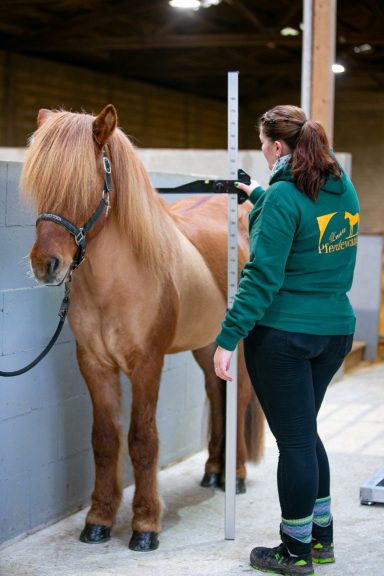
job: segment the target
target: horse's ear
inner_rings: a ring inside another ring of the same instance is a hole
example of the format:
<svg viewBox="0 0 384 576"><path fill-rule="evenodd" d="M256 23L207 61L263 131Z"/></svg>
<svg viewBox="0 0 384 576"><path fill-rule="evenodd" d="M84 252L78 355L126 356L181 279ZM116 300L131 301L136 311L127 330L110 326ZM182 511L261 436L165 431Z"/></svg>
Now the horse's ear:
<svg viewBox="0 0 384 576"><path fill-rule="evenodd" d="M42 109L39 110L37 117L37 125L40 127L46 120L49 116L53 114L53 113L51 110L42 108Z"/></svg>
<svg viewBox="0 0 384 576"><path fill-rule="evenodd" d="M105 144L108 140L114 131L117 125L117 113L115 108L112 104L108 104L98 115L95 119L93 123L93 134L95 139L101 146Z"/></svg>

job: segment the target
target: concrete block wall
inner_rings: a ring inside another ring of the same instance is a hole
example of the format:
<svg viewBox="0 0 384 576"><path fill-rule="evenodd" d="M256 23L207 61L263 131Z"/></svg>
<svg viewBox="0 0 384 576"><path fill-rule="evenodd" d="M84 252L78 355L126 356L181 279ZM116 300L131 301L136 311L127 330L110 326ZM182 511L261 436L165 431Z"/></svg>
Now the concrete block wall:
<svg viewBox="0 0 384 576"><path fill-rule="evenodd" d="M365 359L370 360L376 359L378 355L378 351L380 330L380 317L382 293L382 257L384 246L382 234L368 234L362 233L359 237L358 253L357 256L355 280L350 293L350 299L357 317L355 339L365 342L366 346L365 355Z"/></svg>
<svg viewBox="0 0 384 576"><path fill-rule="evenodd" d="M92 410L87 390L78 370L75 354L75 343L67 323L58 341L45 359L28 373L14 378L0 378L0 543L10 540L66 515L88 503L94 482L94 471L91 444ZM29 363L42 349L49 340L58 322L57 314L62 297L62 288L39 287L28 274L28 262L26 258L34 239L35 215L31 208L22 204L19 199L18 186L21 163L0 162L0 370L15 370ZM157 413L160 442L159 466L164 467L201 449L206 443L206 401L202 373L189 352L166 357L164 367ZM123 375L122 380L124 402L123 425L128 431L130 404L130 383ZM131 466L127 455L126 484L132 481ZM168 185L177 185L180 180L175 180Z"/></svg>

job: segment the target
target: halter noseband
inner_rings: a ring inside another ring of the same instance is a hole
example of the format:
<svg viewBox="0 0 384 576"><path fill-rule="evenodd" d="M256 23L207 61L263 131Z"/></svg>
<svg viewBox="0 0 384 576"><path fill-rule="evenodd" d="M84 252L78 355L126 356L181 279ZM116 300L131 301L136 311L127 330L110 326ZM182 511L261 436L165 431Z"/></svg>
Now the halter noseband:
<svg viewBox="0 0 384 576"><path fill-rule="evenodd" d="M104 146L102 148L102 156L104 172L104 184L102 192L102 197L98 206L95 211L83 227L79 228L67 219L54 213L40 213L36 221L36 225L43 220L51 221L61 225L73 236L78 249L71 266L71 270L77 268L83 261L85 257L86 247L86 235L102 214L105 208L107 208L107 217L110 207L110 192L112 191L111 174L111 167L110 162L106 154Z"/></svg>

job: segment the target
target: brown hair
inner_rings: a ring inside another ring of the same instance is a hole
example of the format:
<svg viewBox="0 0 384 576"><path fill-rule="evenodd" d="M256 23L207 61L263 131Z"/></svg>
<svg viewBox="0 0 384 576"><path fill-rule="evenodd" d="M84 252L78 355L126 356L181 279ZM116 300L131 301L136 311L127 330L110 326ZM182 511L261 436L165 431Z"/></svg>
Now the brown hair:
<svg viewBox="0 0 384 576"><path fill-rule="evenodd" d="M341 177L341 170L337 162L330 153L329 143L324 129L319 122L307 119L305 113L301 108L291 105L279 105L266 112L259 120L258 126L266 137L273 141L282 140L290 149L292 153L292 174L296 187L313 200L316 201L322 187L329 176Z"/></svg>

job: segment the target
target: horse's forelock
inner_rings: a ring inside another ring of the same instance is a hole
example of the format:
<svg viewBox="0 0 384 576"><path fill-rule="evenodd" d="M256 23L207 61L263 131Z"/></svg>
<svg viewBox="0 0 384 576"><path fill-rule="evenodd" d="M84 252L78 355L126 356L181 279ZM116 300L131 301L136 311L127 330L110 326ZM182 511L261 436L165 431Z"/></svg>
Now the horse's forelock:
<svg viewBox="0 0 384 576"><path fill-rule="evenodd" d="M39 211L65 212L68 217L72 215L74 221L81 219L87 212L87 207L94 205L95 186L98 180L92 132L93 117L85 114L76 114L69 112L60 111L51 115L36 131L31 139L22 172L21 185L24 194L33 200Z"/></svg>

